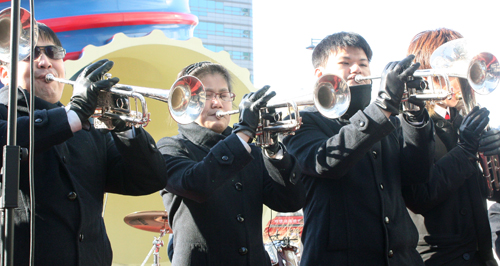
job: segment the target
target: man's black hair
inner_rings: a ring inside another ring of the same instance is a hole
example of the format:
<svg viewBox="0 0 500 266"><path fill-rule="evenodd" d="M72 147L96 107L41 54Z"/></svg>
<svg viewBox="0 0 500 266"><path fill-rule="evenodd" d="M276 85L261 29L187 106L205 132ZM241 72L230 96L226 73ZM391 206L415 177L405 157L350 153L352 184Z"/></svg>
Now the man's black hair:
<svg viewBox="0 0 500 266"><path fill-rule="evenodd" d="M372 51L369 45L365 39L360 35L356 33L350 32L340 32L338 33L332 34L324 38L314 49L312 57L312 61L314 68L325 67L327 61L332 52L337 52L341 49L348 47L353 47L362 49L365 53L369 62L371 61L372 55Z"/></svg>

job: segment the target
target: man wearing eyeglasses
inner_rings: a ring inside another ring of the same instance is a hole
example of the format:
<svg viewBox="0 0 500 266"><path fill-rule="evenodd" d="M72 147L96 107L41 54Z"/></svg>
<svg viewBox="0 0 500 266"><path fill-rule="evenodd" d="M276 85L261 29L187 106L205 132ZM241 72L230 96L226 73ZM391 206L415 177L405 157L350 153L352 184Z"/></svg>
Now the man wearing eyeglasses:
<svg viewBox="0 0 500 266"><path fill-rule="evenodd" d="M57 82L45 83L45 76L50 73L59 78L65 78L64 59L65 53L56 34L44 24L39 23L39 38L33 54L34 66L33 72L35 99L34 124L35 124L34 153L35 229L35 244L34 257L35 265L112 265L112 253L102 216L104 192L108 192L129 195L146 195L160 190L165 187L166 166L151 136L141 128L128 128L122 123L117 123L114 132L101 132L90 126L89 118L95 111L99 91L108 89L119 81L115 78L102 80L103 75L112 68L113 62L106 60L102 60L92 64L83 70L76 81L70 103L65 107L59 102L63 91L63 85ZM22 161L20 172L19 207L15 210L14 265L28 265L30 250L30 200L28 170L28 162ZM29 125L28 103L29 94L33 91L30 86L30 66L29 59L18 63L18 95L17 144L25 148L29 147L28 129ZM0 138L2 146L6 144L7 120L10 68L4 64L0 68L1 82L7 85L0 90Z"/></svg>

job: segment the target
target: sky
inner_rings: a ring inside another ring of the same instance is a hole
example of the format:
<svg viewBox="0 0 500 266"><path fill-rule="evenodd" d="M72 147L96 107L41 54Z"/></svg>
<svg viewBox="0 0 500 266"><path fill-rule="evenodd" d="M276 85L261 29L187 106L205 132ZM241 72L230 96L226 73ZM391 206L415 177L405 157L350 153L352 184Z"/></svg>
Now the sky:
<svg viewBox="0 0 500 266"><path fill-rule="evenodd" d="M311 38L321 39L333 33L344 31L352 31L360 34L368 41L374 53L370 66L372 75L379 75L387 63L405 58L407 48L413 36L422 31L444 27L458 31L478 48L500 57L500 20L498 14L500 10L500 0L476 0L472 1L428 0L413 1L395 0L360 0L356 1L324 0L293 1L277 0L253 0L254 54L254 84L257 89L268 84L277 94L276 98L286 99L312 90L315 82L311 60L312 51L306 49L311 43ZM488 96L478 96L478 102L490 110L490 125L495 128L500 126L500 87ZM375 80L373 87L375 93L378 89L379 81Z"/></svg>

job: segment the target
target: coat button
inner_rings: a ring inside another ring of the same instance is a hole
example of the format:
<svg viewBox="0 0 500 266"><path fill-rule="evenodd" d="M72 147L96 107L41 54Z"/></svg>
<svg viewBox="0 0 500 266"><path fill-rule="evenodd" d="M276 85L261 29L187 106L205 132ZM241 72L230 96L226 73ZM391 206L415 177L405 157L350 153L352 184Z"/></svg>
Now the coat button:
<svg viewBox="0 0 500 266"><path fill-rule="evenodd" d="M244 222L244 217L240 214L238 214L236 218L239 223L240 221L240 223Z"/></svg>
<svg viewBox="0 0 500 266"><path fill-rule="evenodd" d="M467 215L467 210L464 208L460 210L460 214L464 216Z"/></svg>
<svg viewBox="0 0 500 266"><path fill-rule="evenodd" d="M236 182L238 183L235 183L235 189L239 191L241 191L243 187L243 186L240 182Z"/></svg>
<svg viewBox="0 0 500 266"><path fill-rule="evenodd" d="M391 258L395 255L394 254L393 250L389 250L388 253L388 257Z"/></svg>
<svg viewBox="0 0 500 266"><path fill-rule="evenodd" d="M390 222L389 216L388 218L387 215L384 219L384 222L387 224L391 223Z"/></svg>
<svg viewBox="0 0 500 266"><path fill-rule="evenodd" d="M463 255L463 259L467 261L470 260L470 254L468 253L464 253Z"/></svg>
<svg viewBox="0 0 500 266"><path fill-rule="evenodd" d="M383 190L384 190L384 186L383 183L380 183L380 189Z"/></svg>
<svg viewBox="0 0 500 266"><path fill-rule="evenodd" d="M66 156L63 156L62 159L63 163L67 164L65 163L67 163L67 159Z"/></svg>
<svg viewBox="0 0 500 266"><path fill-rule="evenodd" d="M372 151L373 158L376 159L377 159L377 152L376 151Z"/></svg>
<svg viewBox="0 0 500 266"><path fill-rule="evenodd" d="M40 123L44 120L41 118L36 118L34 122L36 123Z"/></svg>
<svg viewBox="0 0 500 266"><path fill-rule="evenodd" d="M222 156L222 158L220 158L224 161L227 161L229 159L228 156L224 156L226 155Z"/></svg>
<svg viewBox="0 0 500 266"><path fill-rule="evenodd" d="M362 127L366 124L365 123L364 121L360 121L359 126Z"/></svg>
<svg viewBox="0 0 500 266"><path fill-rule="evenodd" d="M239 254L242 255L246 255L248 253L248 249L245 247L240 247L238 250Z"/></svg>
<svg viewBox="0 0 500 266"><path fill-rule="evenodd" d="M79 236L79 240L81 243L84 239L84 236L85 235L81 234Z"/></svg>
<svg viewBox="0 0 500 266"><path fill-rule="evenodd" d="M69 200L74 201L77 197L77 193L75 192L69 192L67 196Z"/></svg>

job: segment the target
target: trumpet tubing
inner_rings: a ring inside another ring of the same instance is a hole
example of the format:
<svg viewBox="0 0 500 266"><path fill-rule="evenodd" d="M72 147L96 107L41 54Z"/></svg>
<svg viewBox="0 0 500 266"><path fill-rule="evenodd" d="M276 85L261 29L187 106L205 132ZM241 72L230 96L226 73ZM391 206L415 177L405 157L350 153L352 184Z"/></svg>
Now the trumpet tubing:
<svg viewBox="0 0 500 266"><path fill-rule="evenodd" d="M128 125L137 127L141 126L146 127L150 120L150 115L147 109L147 105L145 97L168 103L170 114L175 121L180 124L185 124L193 122L199 115L204 108L205 100L205 92L204 87L200 80L193 76L183 76L175 81L170 90L118 84L114 85L108 92L103 91L99 94L98 103L94 117L101 121L93 125L97 128L113 129L112 120L117 119L125 121ZM51 74L47 74L45 78L46 82L56 81L74 86L76 82L69 80L57 78ZM137 111L137 104L135 111L131 111L129 107L128 97L131 97L141 102L142 112Z"/></svg>

